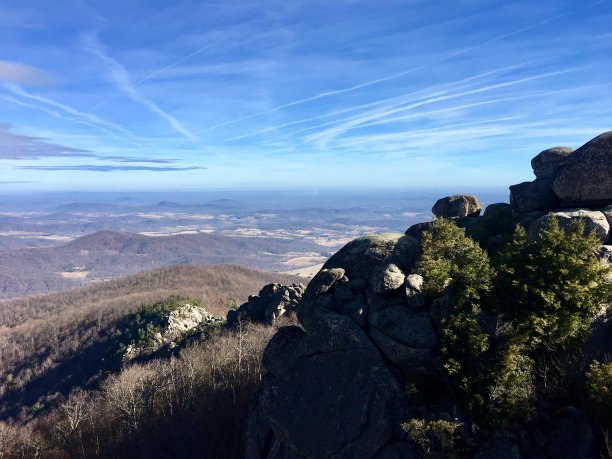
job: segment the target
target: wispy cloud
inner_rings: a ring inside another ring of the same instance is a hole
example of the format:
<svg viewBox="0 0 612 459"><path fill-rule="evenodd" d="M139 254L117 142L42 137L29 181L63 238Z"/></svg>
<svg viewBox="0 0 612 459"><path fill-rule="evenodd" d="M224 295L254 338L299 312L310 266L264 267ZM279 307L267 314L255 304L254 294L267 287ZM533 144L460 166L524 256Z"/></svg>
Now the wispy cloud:
<svg viewBox="0 0 612 459"><path fill-rule="evenodd" d="M55 78L49 73L41 69L13 61L0 60L0 83L11 83L24 84L32 86L49 86L55 82Z"/></svg>
<svg viewBox="0 0 612 459"><path fill-rule="evenodd" d="M11 159L15 160L38 159L45 157L93 157L94 155L84 150L68 147L47 142L47 139L16 134L11 132L12 126L7 123L0 123L0 159Z"/></svg>
<svg viewBox="0 0 612 459"><path fill-rule="evenodd" d="M175 172L199 170L205 170L205 167L181 167L165 166L161 167L151 166L133 166L111 165L68 165L64 166L20 166L19 169L28 170L57 171L77 171L100 172L113 172L122 171L126 172L135 171L162 172Z"/></svg>
<svg viewBox="0 0 612 459"><path fill-rule="evenodd" d="M513 37L535 29L561 18L575 14L575 13L601 4L603 0L597 0L585 6L545 18L534 24L511 31L491 38L482 42L447 53L440 57L432 59L427 63L382 77L366 81L343 88L325 91L309 97L303 98L280 105L261 111L245 115L237 118L213 125L203 130L198 132L198 134L215 130L219 128L234 124L264 115L267 115L278 111L312 102L333 96L337 96L375 86L405 77L409 75L432 67L443 63L498 42L506 40Z"/></svg>
<svg viewBox="0 0 612 459"><path fill-rule="evenodd" d="M474 89L449 93L449 91L441 91L430 96L424 99L395 108L377 110L351 118L343 122L339 125L305 137L304 141L308 143L316 142L319 146L324 147L335 138L349 131L376 120L424 106L468 96L517 85L524 83L549 77L556 76L578 70L575 68L570 68L559 71L546 73L522 78L495 84L491 84L479 87Z"/></svg>
<svg viewBox="0 0 612 459"><path fill-rule="evenodd" d="M165 111L158 105L138 92L135 87L136 85L131 83L128 71L119 62L107 55L103 47L93 35L86 35L84 38L84 45L86 50L99 58L105 65L111 79L120 90L133 100L159 116L169 123L170 126L179 133L189 138L195 138L194 134L185 128L180 121Z"/></svg>
<svg viewBox="0 0 612 459"><path fill-rule="evenodd" d="M102 133L110 136L124 142L134 143L134 141L121 136L116 133L117 131L134 139L140 139L135 134L118 124L107 121L95 115L83 112L75 108L46 97L36 95L26 91L18 85L14 84L5 84L4 87L12 93L23 98L37 102L45 106L28 104L22 101L9 97L3 97L7 100L16 104L35 109L44 111L52 116L87 125L96 129ZM51 110L47 107L52 107L62 111ZM64 116L65 112L75 118Z"/></svg>

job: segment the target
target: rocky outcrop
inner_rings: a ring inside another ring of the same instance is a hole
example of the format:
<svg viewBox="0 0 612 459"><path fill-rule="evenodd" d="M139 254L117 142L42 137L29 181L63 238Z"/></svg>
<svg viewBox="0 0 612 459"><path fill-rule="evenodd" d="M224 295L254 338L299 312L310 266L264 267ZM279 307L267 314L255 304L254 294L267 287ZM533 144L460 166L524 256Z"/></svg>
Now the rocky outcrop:
<svg viewBox="0 0 612 459"><path fill-rule="evenodd" d="M563 163L555 173L552 188L565 207L585 206L591 208L599 206L609 205L612 201L612 130L593 139L566 157Z"/></svg>
<svg viewBox="0 0 612 459"><path fill-rule="evenodd" d="M238 309L228 311L227 318L227 325L230 327L234 326L238 320L246 320L271 325L282 316L293 316L305 290L304 284L293 284L289 286L284 286L280 284L268 284L261 289L258 295L249 297L247 302L241 305Z"/></svg>
<svg viewBox="0 0 612 459"><path fill-rule="evenodd" d="M258 402L251 416L267 419L254 431L249 432L249 458L291 458L298 457L335 458L412 457L411 446L404 438L399 428L406 409L406 399L396 376L398 372L419 372L431 375L440 370L435 366L434 351L438 344L438 337L422 289L423 279L413 272L419 245L414 237L398 234L378 234L352 241L333 256L310 282L297 312L302 327L282 327L266 348L263 362L267 372L263 382Z"/></svg>
<svg viewBox="0 0 612 459"><path fill-rule="evenodd" d="M433 206L432 211L435 216L439 218L450 218L473 217L478 216L482 209L482 205L474 195L453 195L438 200Z"/></svg>
<svg viewBox="0 0 612 459"><path fill-rule="evenodd" d="M162 349L173 348L186 336L191 333L198 331L204 332L211 327L213 327L222 322L222 320L212 315L202 307L187 303L182 306L166 314L163 319L164 327L155 333L152 342L141 342L128 345L123 356L123 360L130 360L135 358L144 354L152 354Z"/></svg>
<svg viewBox="0 0 612 459"><path fill-rule="evenodd" d="M415 458L412 442L397 428L411 408L400 385L407 375L445 385L444 372L437 357L440 350L443 320L449 316L449 294L429 301L423 292L423 277L414 272L423 233L432 229L432 221L411 226L404 234L376 234L352 241L331 257L311 281L295 309L301 326L282 327L267 346L262 360L266 371L258 397L250 414L246 457L258 459L320 458L325 459L356 458ZM516 224L523 225L532 237L538 237L539 231L549 219L556 218L563 229L577 219L584 220L587 231L593 231L603 243L611 242L612 197L607 188L612 175L609 159L610 132L595 139L574 152L565 146L542 151L531 161L537 179L511 187L510 203L492 203L480 217L482 206L476 197L467 195L448 196L437 201L432 210L436 218L450 218L470 236L490 250L509 240ZM482 434L467 415L457 414L465 423L461 436L476 458L522 458L591 457L594 436L590 425L581 411L567 407L560 410L541 408L542 414L525 429L509 433L501 431ZM598 183L566 192L574 180L590 182L585 173L594 166L606 172L593 175ZM482 313L478 318L480 326L496 339L497 322L493 316ZM603 263L612 263L612 244L603 246L601 257ZM610 340L607 325L604 333L595 332L591 339ZM560 207L567 203L586 204L582 207Z"/></svg>

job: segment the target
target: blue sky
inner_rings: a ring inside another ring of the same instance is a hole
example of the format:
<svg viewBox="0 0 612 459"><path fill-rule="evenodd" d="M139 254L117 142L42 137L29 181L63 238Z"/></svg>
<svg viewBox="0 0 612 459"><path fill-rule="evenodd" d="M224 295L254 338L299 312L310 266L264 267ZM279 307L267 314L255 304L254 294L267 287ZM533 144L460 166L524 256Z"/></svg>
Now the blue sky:
<svg viewBox="0 0 612 459"><path fill-rule="evenodd" d="M286 0L234 1L88 0L2 0L0 8L0 190L123 190L237 188L339 188L502 187L531 178L529 161L540 149L560 145L577 147L612 126L612 0L578 1Z"/></svg>

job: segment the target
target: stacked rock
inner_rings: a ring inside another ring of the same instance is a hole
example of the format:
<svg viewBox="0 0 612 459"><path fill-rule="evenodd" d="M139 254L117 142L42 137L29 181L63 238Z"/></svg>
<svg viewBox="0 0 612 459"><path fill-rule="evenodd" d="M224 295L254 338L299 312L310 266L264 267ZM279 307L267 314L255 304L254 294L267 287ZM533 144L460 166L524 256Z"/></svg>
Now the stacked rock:
<svg viewBox="0 0 612 459"><path fill-rule="evenodd" d="M526 182L510 187L510 201L515 222L524 226L532 237L536 237L539 231L550 218L556 218L564 228L571 220L582 219L585 223L587 231L594 231L603 244L612 243L610 229L612 222L612 130L593 139L575 151L567 147L557 147L542 151L531 162L536 179L531 182Z"/></svg>
<svg viewBox="0 0 612 459"><path fill-rule="evenodd" d="M248 301L235 310L228 311L227 318L227 326L232 327L240 320L246 320L271 325L282 316L290 317L289 316L295 315L296 308L303 296L305 289L304 284L293 284L289 286L284 286L280 284L268 284L261 289L258 295L254 296L249 296Z"/></svg>

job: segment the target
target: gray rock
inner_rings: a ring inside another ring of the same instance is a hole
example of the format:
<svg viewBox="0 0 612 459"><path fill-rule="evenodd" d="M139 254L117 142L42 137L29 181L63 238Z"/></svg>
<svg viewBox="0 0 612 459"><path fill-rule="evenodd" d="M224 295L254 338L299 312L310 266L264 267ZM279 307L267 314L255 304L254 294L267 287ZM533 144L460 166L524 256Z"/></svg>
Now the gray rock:
<svg viewBox="0 0 612 459"><path fill-rule="evenodd" d="M612 228L612 205L600 209L600 210L606 217L611 228ZM610 241L611 243L612 241L612 240Z"/></svg>
<svg viewBox="0 0 612 459"><path fill-rule="evenodd" d="M268 345L264 353L263 363L266 370L255 411L260 407L266 415L272 430L272 441L282 444L285 450L284 459L303 457L322 458L371 458L393 439L394 431L399 424L406 408L402 390L384 363L379 352L366 335L351 319L340 315L320 321L315 331L306 334L297 327L281 328ZM256 446L262 442L251 441ZM260 449L257 457L263 457Z"/></svg>
<svg viewBox="0 0 612 459"><path fill-rule="evenodd" d="M341 268L334 268L326 269L324 268L317 273L308 285L305 292L300 306L297 311L297 316L300 322L304 327L308 328L315 323L320 315L324 315L333 310L334 306L333 296L331 292L335 284L344 279L345 275L345 270Z"/></svg>
<svg viewBox="0 0 612 459"><path fill-rule="evenodd" d="M289 286L283 286L279 284L268 284L261 289L258 295L249 297L247 302L242 305L235 311L229 311L226 318L228 326L234 326L239 319L268 324L274 323L277 319L286 314L295 314L295 313L305 291L305 286L301 284L293 284Z"/></svg>
<svg viewBox="0 0 612 459"><path fill-rule="evenodd" d="M552 189L552 179L548 178L539 178L531 182L525 182L515 185L510 186L510 203L514 216L534 212L546 212L558 208L560 201Z"/></svg>
<svg viewBox="0 0 612 459"><path fill-rule="evenodd" d="M472 195L454 195L439 199L433 206L432 211L435 216L439 218L450 218L471 217L478 216L482 209L482 205L476 197Z"/></svg>
<svg viewBox="0 0 612 459"><path fill-rule="evenodd" d="M539 178L542 177L553 177L556 171L564 161L574 150L569 147L554 147L542 151L531 160L531 165L533 169L535 176Z"/></svg>
<svg viewBox="0 0 612 459"><path fill-rule="evenodd" d="M435 347L438 341L432 322L429 316L426 312L416 312L411 310L404 305L395 305L388 308L370 311L369 323L387 336L409 347L416 348L425 348L430 349Z"/></svg>
<svg viewBox="0 0 612 459"><path fill-rule="evenodd" d="M482 217L475 216L477 217L464 217L452 219L458 227L464 229L466 235L472 238L476 235L477 229L479 225L479 222Z"/></svg>
<svg viewBox="0 0 612 459"><path fill-rule="evenodd" d="M424 280L422 276L418 274L411 274L407 276L406 275L405 284L406 288L409 288L415 290L419 292L422 291Z"/></svg>
<svg viewBox="0 0 612 459"><path fill-rule="evenodd" d="M426 296L422 291L424 281L421 275L416 274L412 274L407 276L405 282L405 292L406 302L409 307L413 309L421 309L427 306Z"/></svg>
<svg viewBox="0 0 612 459"><path fill-rule="evenodd" d="M398 368L402 371L407 373L426 370L430 372L435 368L436 361L434 357L434 353L431 349L415 348L409 347L391 338L374 327L369 332L369 336L384 355Z"/></svg>
<svg viewBox="0 0 612 459"><path fill-rule="evenodd" d="M544 216L537 220L529 226L528 231L529 236L533 238L537 237L539 233L549 222L551 218L556 218L561 228L568 228L572 220L581 219L585 222L585 233L594 232L599 239L603 242L607 242L610 231L610 225L602 212L596 211L592 211L585 209L571 209L563 211L551 213Z"/></svg>
<svg viewBox="0 0 612 459"><path fill-rule="evenodd" d="M324 264L323 269L340 268L344 269L349 280L356 279L371 279L373 271L378 265L396 264L403 272L410 272L414 266L419 249L419 242L414 238L406 235L387 233L378 233L351 241L341 249ZM309 285L307 290L311 290Z"/></svg>
<svg viewBox="0 0 612 459"><path fill-rule="evenodd" d="M418 223L411 226L406 230L405 234L413 237L419 239L421 238L423 232L427 231L431 231L433 227L433 221L428 222Z"/></svg>
<svg viewBox="0 0 612 459"><path fill-rule="evenodd" d="M381 294L390 293L400 288L404 283L405 279L405 275L397 265L393 264L390 264L386 266L380 265L374 269L370 282L370 284L374 293Z"/></svg>
<svg viewBox="0 0 612 459"><path fill-rule="evenodd" d="M556 172L554 176L553 189L555 193L563 202L567 206L577 206L596 207L612 204L612 131L608 131L593 139L568 156Z"/></svg>

